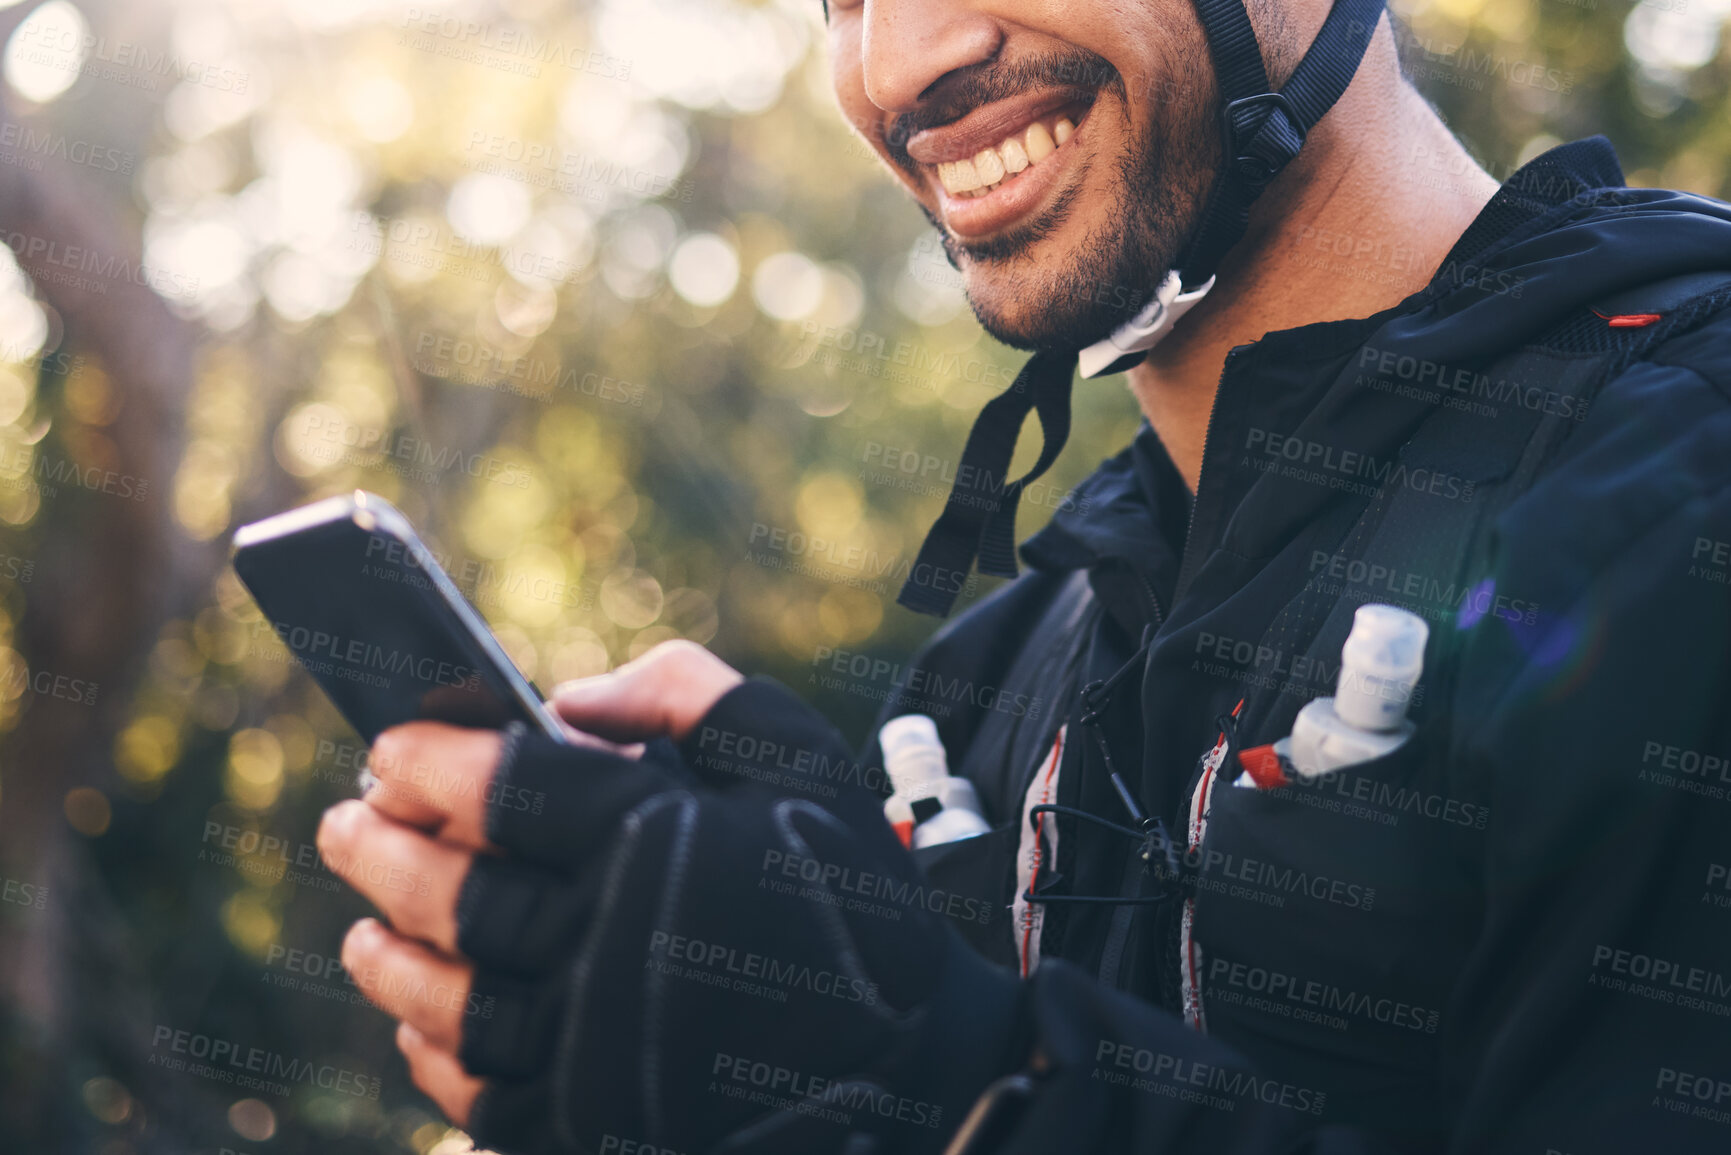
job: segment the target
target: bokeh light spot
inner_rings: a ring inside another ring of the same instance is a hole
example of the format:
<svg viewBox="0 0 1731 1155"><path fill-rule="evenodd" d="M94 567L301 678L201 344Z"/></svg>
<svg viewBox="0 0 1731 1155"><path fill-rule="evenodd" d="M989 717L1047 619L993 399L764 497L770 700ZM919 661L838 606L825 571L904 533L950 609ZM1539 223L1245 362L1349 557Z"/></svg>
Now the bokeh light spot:
<svg viewBox="0 0 1731 1155"><path fill-rule="evenodd" d="M79 77L88 51L89 24L77 7L66 0L50 0L26 16L14 31L5 48L3 70L8 85L22 97L36 103L51 102L69 89Z"/></svg>
<svg viewBox="0 0 1731 1155"><path fill-rule="evenodd" d="M235 1132L250 1141L263 1142L272 1138L276 1132L277 1123L274 1111L261 1100L249 1098L240 1100L231 1105L227 1113L229 1122Z"/></svg>
<svg viewBox="0 0 1731 1155"><path fill-rule="evenodd" d="M447 219L460 236L481 245L499 245L512 237L529 222L532 206L532 196L527 184L498 175L476 172L461 179L453 187L447 203Z"/></svg>
<svg viewBox="0 0 1731 1155"><path fill-rule="evenodd" d="M812 260L797 252L783 252L772 255L760 263L753 276L753 296L758 306L766 315L781 321L795 321L804 319L814 314L822 303L826 285L823 272Z"/></svg>
<svg viewBox="0 0 1731 1155"><path fill-rule="evenodd" d="M86 1106L93 1116L105 1124L116 1125L125 1121L132 1113L133 1104L131 1095L121 1083L109 1077L95 1077L86 1081L81 1088L81 1095Z"/></svg>
<svg viewBox="0 0 1731 1155"><path fill-rule="evenodd" d="M112 819L112 811L109 801L101 791L88 787L74 788L66 794L63 805L65 816L74 829L88 837L99 837L108 830Z"/></svg>
<svg viewBox="0 0 1731 1155"><path fill-rule="evenodd" d="M699 232L686 237L675 250L669 266L669 278L676 292L691 304L701 307L713 307L723 304L733 295L738 283L740 272L739 258L732 245L716 234Z"/></svg>

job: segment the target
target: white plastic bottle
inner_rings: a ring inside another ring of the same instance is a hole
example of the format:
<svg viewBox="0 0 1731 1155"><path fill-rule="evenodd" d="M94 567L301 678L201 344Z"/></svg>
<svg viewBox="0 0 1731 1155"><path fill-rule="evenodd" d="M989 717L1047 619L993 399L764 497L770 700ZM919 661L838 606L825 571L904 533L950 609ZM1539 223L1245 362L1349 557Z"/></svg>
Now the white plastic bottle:
<svg viewBox="0 0 1731 1155"><path fill-rule="evenodd" d="M1298 713L1291 736L1275 742L1274 750L1286 768L1307 779L1389 754L1406 742L1416 729L1406 715L1422 671L1429 626L1419 616L1397 607L1374 603L1359 607L1343 650L1335 697L1316 698ZM1254 785L1247 772L1238 785Z"/></svg>
<svg viewBox="0 0 1731 1155"><path fill-rule="evenodd" d="M946 754L933 720L922 714L909 714L890 720L880 729L879 740L894 793L885 803L885 814L906 845L916 849L990 832L972 781L949 775Z"/></svg>

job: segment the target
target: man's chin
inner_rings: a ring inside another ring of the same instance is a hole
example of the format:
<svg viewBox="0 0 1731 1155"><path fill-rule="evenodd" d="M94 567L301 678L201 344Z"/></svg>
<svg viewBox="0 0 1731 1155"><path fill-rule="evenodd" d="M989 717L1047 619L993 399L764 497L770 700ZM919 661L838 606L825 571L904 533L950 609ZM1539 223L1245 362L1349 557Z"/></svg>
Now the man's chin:
<svg viewBox="0 0 1731 1155"><path fill-rule="evenodd" d="M1134 317L1151 296L1151 284L1110 283L1063 277L1036 287L1020 283L1008 283L976 273L981 279L967 278L970 307L984 330L1004 345L1027 351L1078 351L1104 339Z"/></svg>
<svg viewBox="0 0 1731 1155"><path fill-rule="evenodd" d="M938 230L951 265L960 272L972 311L987 333L1009 347L1033 352L1078 350L1105 338L1140 308L1140 300L1126 315L1122 301L1139 291L1102 289L1084 270L1112 263L1101 251L1100 238L1088 237L1079 242L1057 235L1070 213L1067 201L1038 221L988 241L964 244L943 229L934 213L925 213ZM1104 316L1099 299L1109 301L1116 295L1119 302L1115 316Z"/></svg>
<svg viewBox="0 0 1731 1155"><path fill-rule="evenodd" d="M967 247L948 239L945 248L962 277L971 307L984 330L1009 347L1031 351L1078 351L1105 339L1140 313L1170 264L1177 246L1130 222L1129 227L1101 228L1077 236L1060 234L1056 228Z"/></svg>
<svg viewBox="0 0 1731 1155"><path fill-rule="evenodd" d="M1048 313L1031 315L1020 309L1000 312L970 297L970 304L977 319L984 330L996 340L1009 347L1030 352L1079 350L1105 337L1109 330L1096 336L1082 329L1073 322Z"/></svg>

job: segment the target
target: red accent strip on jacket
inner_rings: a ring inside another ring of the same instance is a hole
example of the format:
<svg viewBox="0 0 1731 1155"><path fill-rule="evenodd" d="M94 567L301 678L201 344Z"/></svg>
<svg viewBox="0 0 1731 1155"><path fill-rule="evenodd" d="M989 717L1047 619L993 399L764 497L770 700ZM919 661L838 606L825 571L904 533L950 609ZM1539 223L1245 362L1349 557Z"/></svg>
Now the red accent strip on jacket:
<svg viewBox="0 0 1731 1155"><path fill-rule="evenodd" d="M1051 802L1052 779L1061 765L1066 728L1061 727L1055 739L1044 777L1045 802ZM1036 893L1044 858L1043 826L1046 815L1042 814L1035 817L1035 856L1028 888L1028 893ZM1029 971L1028 963L1032 941L1032 912L1031 907L1024 926L1021 951L1021 973L1023 978L1028 977ZM1030 791L1036 788L1030 783Z"/></svg>
<svg viewBox="0 0 1731 1155"><path fill-rule="evenodd" d="M1649 326L1662 320L1662 313L1605 315L1594 308L1594 314L1607 322L1608 326L1612 328L1639 328Z"/></svg>

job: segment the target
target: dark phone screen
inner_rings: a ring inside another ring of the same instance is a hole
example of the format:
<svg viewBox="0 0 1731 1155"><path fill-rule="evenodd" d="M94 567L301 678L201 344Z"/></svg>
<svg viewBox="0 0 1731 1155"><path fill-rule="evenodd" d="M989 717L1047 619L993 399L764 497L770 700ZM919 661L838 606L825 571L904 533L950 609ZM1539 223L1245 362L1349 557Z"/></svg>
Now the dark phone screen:
<svg viewBox="0 0 1731 1155"><path fill-rule="evenodd" d="M508 689L484 650L471 638L436 589L426 567L437 564L392 535L366 531L347 519L246 547L235 555L234 566L283 642L369 745L385 728L422 718L473 727L498 728L515 719L537 727Z"/></svg>

